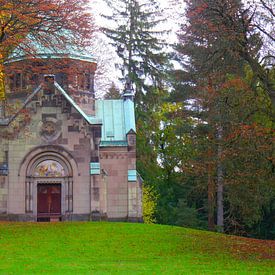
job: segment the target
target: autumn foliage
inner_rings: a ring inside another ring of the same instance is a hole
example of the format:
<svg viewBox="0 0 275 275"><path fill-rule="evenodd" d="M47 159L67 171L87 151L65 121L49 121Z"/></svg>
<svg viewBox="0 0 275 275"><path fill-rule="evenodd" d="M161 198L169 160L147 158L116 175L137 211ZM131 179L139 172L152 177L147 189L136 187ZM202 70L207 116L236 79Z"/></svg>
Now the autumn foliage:
<svg viewBox="0 0 275 275"><path fill-rule="evenodd" d="M22 48L30 54L35 55L35 50L30 45L30 41L35 41L44 46L55 48L62 48L69 44L85 46L91 37L93 28L93 22L91 16L87 11L87 0L4 0L0 0L0 88L0 99L5 97L3 80L4 76L3 69L3 63L8 60L10 53L17 47Z"/></svg>

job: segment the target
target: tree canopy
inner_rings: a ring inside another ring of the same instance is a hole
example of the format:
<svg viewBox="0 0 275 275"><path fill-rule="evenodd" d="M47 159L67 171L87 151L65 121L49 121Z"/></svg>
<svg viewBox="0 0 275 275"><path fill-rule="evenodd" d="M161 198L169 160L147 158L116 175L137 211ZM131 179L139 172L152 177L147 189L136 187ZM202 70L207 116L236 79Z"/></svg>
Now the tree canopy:
<svg viewBox="0 0 275 275"><path fill-rule="evenodd" d="M30 54L36 54L29 45L29 40L33 40L37 41L41 44L49 47L53 46L64 47L65 44L71 44L85 46L91 37L93 30L93 22L91 16L87 10L87 0L73 0L69 1L63 0L0 0L0 88L0 96L3 100L5 96L4 87L4 71L3 64L8 58L13 49L17 47L23 47L25 51L27 48Z"/></svg>

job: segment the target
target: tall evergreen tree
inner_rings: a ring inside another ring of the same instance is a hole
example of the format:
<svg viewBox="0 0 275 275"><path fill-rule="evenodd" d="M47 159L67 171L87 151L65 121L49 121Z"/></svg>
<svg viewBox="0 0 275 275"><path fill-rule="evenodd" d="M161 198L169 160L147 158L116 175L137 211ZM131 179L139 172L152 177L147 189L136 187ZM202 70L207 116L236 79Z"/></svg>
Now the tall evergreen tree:
<svg viewBox="0 0 275 275"><path fill-rule="evenodd" d="M250 20L247 11L239 0L216 1L208 0L188 0L186 11L187 22L183 27L180 36L180 43L177 49L183 65L184 71L177 74L178 80L181 80L181 91L185 94L183 99L189 99L188 104L192 102L191 106L192 115L197 121L194 137L196 141L198 154L195 168L197 173L205 174L208 182L208 213L209 229L213 228L215 205L217 214L216 218L218 229L223 231L224 227L225 205L224 189L228 174L225 156L229 145L228 138L234 131L240 130L244 124L252 125L255 119L252 114L256 112L261 112L259 102L255 103L259 96L259 91L254 89L252 83L247 83L245 79L248 67L254 69L251 62L256 60L261 44L260 35L251 31ZM244 100L247 96L247 86L249 86L251 99L255 104L248 105ZM266 106L267 113L271 114L270 102L267 96L267 88L263 93L267 101ZM270 171L268 167L264 172L270 178ZM259 76L256 71L255 75L258 80ZM241 93L232 92L237 90ZM255 170L259 169L254 165ZM269 155L271 150L269 146ZM231 115L236 112L235 116Z"/></svg>
<svg viewBox="0 0 275 275"><path fill-rule="evenodd" d="M188 23L185 28L183 33L180 37L182 43L179 48L180 52L189 58L189 62L185 68L188 75L188 80L192 79L194 84L191 88L196 90L194 94L197 102L203 110L207 110L204 114L204 118L207 123L209 136L208 141L212 140L212 145L209 144L216 153L210 153L211 156L215 155L217 160L214 166L207 165L212 168L216 167L216 172L212 171L208 171L208 203L209 223L212 223L214 219L213 202L214 195L211 193L216 189L212 187L214 181L211 177L215 176L216 180L217 196L217 224L222 232L224 227L223 214L223 168L221 162L222 150L223 152L222 143L224 128L222 119L223 113L223 100L219 92L222 84L225 80L226 74L238 72L241 65L238 59L236 59L230 50L230 45L233 42L227 37L220 39L213 29L217 29L221 24L217 15L213 8L218 9L221 7L228 9L232 16L236 16L240 4L239 1L215 1L196 0L187 2L187 15ZM215 94L212 98L210 93ZM212 224L208 227L213 228Z"/></svg>
<svg viewBox="0 0 275 275"><path fill-rule="evenodd" d="M112 14L104 17L112 23L113 28L103 28L103 32L111 39L112 43L116 48L117 53L123 62L119 67L122 73L123 77L122 81L130 80L134 86L136 94L136 102L138 105L141 101L142 93L151 85L157 85L162 82L163 72L167 62L167 58L163 50L164 43L160 36L164 31L158 29L159 24L164 20L161 16L161 12L157 0L114 0L116 1L105 0L109 7L111 8Z"/></svg>

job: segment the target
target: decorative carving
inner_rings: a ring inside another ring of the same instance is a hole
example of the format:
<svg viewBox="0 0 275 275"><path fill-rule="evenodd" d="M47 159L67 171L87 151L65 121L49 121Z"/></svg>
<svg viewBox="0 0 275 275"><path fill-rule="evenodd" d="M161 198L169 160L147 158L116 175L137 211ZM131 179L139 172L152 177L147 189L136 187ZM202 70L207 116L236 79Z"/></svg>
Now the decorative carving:
<svg viewBox="0 0 275 275"><path fill-rule="evenodd" d="M41 129L41 134L44 135L51 136L56 132L56 128L54 123L51 121L46 121L43 125Z"/></svg>
<svg viewBox="0 0 275 275"><path fill-rule="evenodd" d="M40 129L40 134L43 139L48 142L54 141L55 140L60 136L61 132L61 123L56 120L56 119L51 117L47 117L43 122Z"/></svg>

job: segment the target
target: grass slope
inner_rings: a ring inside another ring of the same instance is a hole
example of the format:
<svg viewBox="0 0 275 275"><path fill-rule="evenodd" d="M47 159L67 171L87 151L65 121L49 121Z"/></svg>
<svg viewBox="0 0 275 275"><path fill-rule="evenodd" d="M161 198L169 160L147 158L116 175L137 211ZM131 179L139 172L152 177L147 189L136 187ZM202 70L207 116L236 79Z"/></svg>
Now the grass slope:
<svg viewBox="0 0 275 275"><path fill-rule="evenodd" d="M0 223L0 274L46 274L50 273L59 274L199 274L275 274L275 242L254 240L177 227L156 225L121 223L89 223Z"/></svg>

